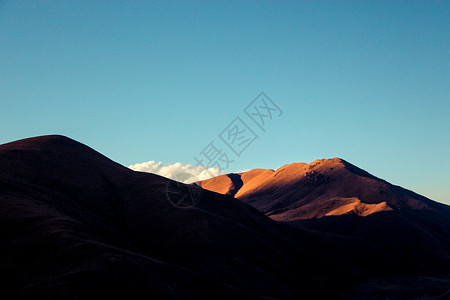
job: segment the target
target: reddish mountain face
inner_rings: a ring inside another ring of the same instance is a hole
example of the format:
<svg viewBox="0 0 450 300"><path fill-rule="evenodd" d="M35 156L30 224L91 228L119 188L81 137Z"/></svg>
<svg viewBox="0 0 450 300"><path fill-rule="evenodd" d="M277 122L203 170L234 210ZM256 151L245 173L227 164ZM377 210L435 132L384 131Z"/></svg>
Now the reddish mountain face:
<svg viewBox="0 0 450 300"><path fill-rule="evenodd" d="M156 175L131 171L86 146L63 136L43 136L0 145L0 281L3 292L13 298L52 299L85 299L115 297L137 299L159 298L216 299L242 298L259 299L275 298L288 299L348 296L361 292L352 283L361 283L363 294L373 277L406 276L406 285L413 286L409 273L417 272L432 276L449 270L448 223L437 225L424 212L433 212L436 221L442 216L436 213L439 205L425 198L417 203L407 198L386 202L391 209L369 214L350 214L326 216L318 219L292 219L291 226L272 220L256 209L233 197L178 183ZM221 192L238 196L250 187L275 172L270 170L259 170L210 180L233 180ZM409 294L434 296L444 293L446 281L440 280L427 290L408 290ZM314 172L309 183L318 188L337 180L337 176L326 181ZM269 197L265 198L262 190L255 189L264 201L261 205L269 214L275 210ZM376 205L382 202L367 202L369 198L349 194L346 198L356 197L363 203ZM275 192L265 191L271 195L280 195L290 187L288 182ZM397 249L397 244L409 246L415 242L414 250L405 252L403 246ZM385 235L398 242L391 245ZM331 228L344 232L329 233ZM417 205L404 214L412 203ZM278 214L289 212L290 207Z"/></svg>
<svg viewBox="0 0 450 300"><path fill-rule="evenodd" d="M364 217L377 212L386 212L396 210L425 210L450 212L449 207L433 201L398 186L394 186L339 158L317 160L309 164L301 163L295 163L283 166L275 171L268 169L257 169L238 174L228 174L195 183L205 189L233 196L265 213L273 219L283 221L292 221L304 219L320 218L326 216L336 216L344 214L350 214Z"/></svg>

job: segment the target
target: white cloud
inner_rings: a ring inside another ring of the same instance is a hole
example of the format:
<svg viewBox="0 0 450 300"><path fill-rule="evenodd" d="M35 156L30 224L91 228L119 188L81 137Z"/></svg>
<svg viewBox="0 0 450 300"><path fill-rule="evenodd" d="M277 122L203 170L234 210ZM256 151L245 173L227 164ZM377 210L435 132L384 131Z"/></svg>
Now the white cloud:
<svg viewBox="0 0 450 300"><path fill-rule="evenodd" d="M162 164L162 162L150 161L131 165L128 167L134 171L138 171L152 173L176 180L185 183L191 183L196 181L205 180L217 176L221 174L221 170L217 167L197 166L190 164L182 163L178 162L174 164Z"/></svg>

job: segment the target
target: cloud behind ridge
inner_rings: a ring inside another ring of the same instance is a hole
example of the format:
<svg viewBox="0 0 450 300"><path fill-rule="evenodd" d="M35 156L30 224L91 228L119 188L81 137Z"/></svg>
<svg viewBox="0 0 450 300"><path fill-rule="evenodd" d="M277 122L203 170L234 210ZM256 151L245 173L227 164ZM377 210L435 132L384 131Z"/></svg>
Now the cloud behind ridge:
<svg viewBox="0 0 450 300"><path fill-rule="evenodd" d="M217 176L221 174L221 170L216 167L200 166L196 166L191 164L183 163L178 162L173 164L164 164L161 162L151 161L140 163L128 166L131 170L152 173L185 183L191 183L196 181L205 180Z"/></svg>

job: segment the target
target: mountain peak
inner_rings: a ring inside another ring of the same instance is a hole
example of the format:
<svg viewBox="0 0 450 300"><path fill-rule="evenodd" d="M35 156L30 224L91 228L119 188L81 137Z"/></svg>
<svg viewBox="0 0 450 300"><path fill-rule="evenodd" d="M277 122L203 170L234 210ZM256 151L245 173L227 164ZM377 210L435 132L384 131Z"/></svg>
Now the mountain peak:
<svg viewBox="0 0 450 300"><path fill-rule="evenodd" d="M45 135L14 141L6 144L0 145L0 169L5 172L9 170L14 173L19 177L28 170L32 170L35 175L34 181L40 180L41 174L45 171L47 176L53 175L58 178L61 174L65 174L74 181L76 177L81 182L85 182L83 172L90 172L94 173L101 169L108 169L110 174L118 174L119 177L126 173L132 172L131 170L111 160L97 151L84 144L62 135Z"/></svg>
<svg viewBox="0 0 450 300"><path fill-rule="evenodd" d="M335 166L348 164L349 163L344 160L340 158L336 157L334 158L322 159L318 159L310 163L296 162L288 164L285 165L277 169L277 171L282 169L301 168L305 167L305 166L311 169L318 166L325 166L330 167Z"/></svg>
<svg viewBox="0 0 450 300"><path fill-rule="evenodd" d="M29 149L55 148L68 147L78 147L83 146L81 147L90 148L83 144L68 137L61 135L43 135L45 136L40 136L23 139L7 143L0 146L2 148Z"/></svg>

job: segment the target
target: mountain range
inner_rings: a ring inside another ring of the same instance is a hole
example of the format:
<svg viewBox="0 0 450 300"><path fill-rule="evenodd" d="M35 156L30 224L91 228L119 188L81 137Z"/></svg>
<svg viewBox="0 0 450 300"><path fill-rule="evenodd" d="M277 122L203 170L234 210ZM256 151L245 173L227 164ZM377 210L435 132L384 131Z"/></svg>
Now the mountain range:
<svg viewBox="0 0 450 300"><path fill-rule="evenodd" d="M172 299L313 299L326 297L346 299L365 298L433 299L447 297L450 286L450 207L384 181L341 159L318 160L310 164L294 163L275 170L258 169L236 174L227 174L189 185L179 183L157 175L133 171L111 160L89 147L64 136L51 135L26 139L0 145L0 281L3 292L16 298L51 299L85 299L114 297Z"/></svg>

